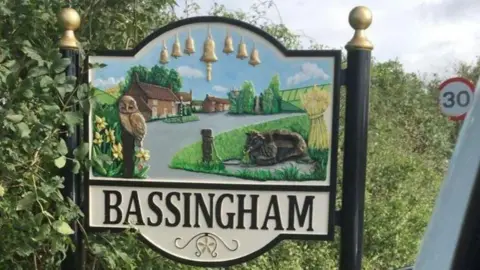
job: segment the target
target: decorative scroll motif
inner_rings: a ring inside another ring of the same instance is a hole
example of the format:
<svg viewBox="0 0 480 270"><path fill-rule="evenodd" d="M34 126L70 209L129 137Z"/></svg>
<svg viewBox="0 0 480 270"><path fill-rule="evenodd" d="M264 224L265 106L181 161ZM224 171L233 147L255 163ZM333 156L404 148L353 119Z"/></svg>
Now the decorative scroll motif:
<svg viewBox="0 0 480 270"><path fill-rule="evenodd" d="M212 258L216 258L218 254L216 251L218 247L219 243L220 243L228 250L233 252L237 250L239 246L238 240L232 240L234 247L229 247L223 239L217 235L212 233L204 232L205 233L200 233L194 236L183 246L178 243L183 239L180 237L175 238L175 247L179 249L185 249L189 244L195 240L195 245L197 250L195 253L196 256L199 257L206 252L212 256Z"/></svg>

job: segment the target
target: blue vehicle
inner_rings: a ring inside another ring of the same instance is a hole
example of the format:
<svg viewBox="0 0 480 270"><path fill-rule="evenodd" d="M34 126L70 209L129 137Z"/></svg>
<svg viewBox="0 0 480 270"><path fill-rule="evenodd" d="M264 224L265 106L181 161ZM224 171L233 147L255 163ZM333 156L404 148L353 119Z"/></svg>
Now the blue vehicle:
<svg viewBox="0 0 480 270"><path fill-rule="evenodd" d="M464 121L447 173L436 201L435 207L417 257L414 266L403 270L467 270L480 269L480 79L477 84L472 106Z"/></svg>

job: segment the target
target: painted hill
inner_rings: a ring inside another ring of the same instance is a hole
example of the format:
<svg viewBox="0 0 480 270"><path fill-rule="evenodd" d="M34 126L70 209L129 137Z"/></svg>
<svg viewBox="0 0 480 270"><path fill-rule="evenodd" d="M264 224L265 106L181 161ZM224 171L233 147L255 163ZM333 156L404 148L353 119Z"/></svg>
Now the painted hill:
<svg viewBox="0 0 480 270"><path fill-rule="evenodd" d="M303 111L303 106L300 99L301 95L313 89L314 85L300 88L289 89L283 90L280 91L280 95L282 99L282 111ZM317 85L317 88L323 90L331 91L331 86L330 84L326 84L324 85Z"/></svg>
<svg viewBox="0 0 480 270"><path fill-rule="evenodd" d="M117 100L118 99L105 91L95 88L93 96L99 103L106 104L110 105L115 103Z"/></svg>

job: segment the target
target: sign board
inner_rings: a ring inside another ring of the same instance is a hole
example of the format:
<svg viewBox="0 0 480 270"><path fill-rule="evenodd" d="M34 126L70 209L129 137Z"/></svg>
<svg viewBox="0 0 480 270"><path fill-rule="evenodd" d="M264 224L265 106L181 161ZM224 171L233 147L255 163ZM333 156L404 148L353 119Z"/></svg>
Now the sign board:
<svg viewBox="0 0 480 270"><path fill-rule="evenodd" d="M464 120L467 113L473 102L475 87L472 82L464 78L459 77L455 77L447 80L442 83L439 87L440 91L439 98L439 105L442 113L450 118L451 120L456 121Z"/></svg>
<svg viewBox="0 0 480 270"><path fill-rule="evenodd" d="M163 255L183 263L202 266L226 266L243 262L258 256L283 239L333 240L334 218L341 51L337 50L309 51L288 51L276 40L261 30L243 22L219 17L196 17L173 23L153 33L132 50L99 52L87 60L93 65L88 78L94 90L96 103L89 116L89 137L92 165L87 182L88 195L87 224L89 231L121 231L130 227L138 229L144 241Z"/></svg>

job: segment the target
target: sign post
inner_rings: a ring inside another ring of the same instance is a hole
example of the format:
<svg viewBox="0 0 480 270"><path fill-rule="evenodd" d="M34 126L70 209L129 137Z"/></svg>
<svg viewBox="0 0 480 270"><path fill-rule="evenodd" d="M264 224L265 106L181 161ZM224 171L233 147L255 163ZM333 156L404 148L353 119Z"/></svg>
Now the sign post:
<svg viewBox="0 0 480 270"><path fill-rule="evenodd" d="M456 127L454 139L455 142L464 119L465 119L466 115L470 108L474 98L475 86L470 80L460 77L454 77L447 80L440 84L439 89L440 90L439 97L439 104L441 113L449 117L450 120L456 122Z"/></svg>
<svg viewBox="0 0 480 270"><path fill-rule="evenodd" d="M349 22L356 32L348 45L348 69L341 70L341 50L288 50L278 41L262 30L239 20L209 16L184 19L165 26L152 34L131 50L95 52L85 61L92 66L87 77L97 102L85 119L85 139L89 144L89 158L92 165L85 177L85 229L89 232L101 231L120 232L132 227L137 229L143 241L164 256L181 263L207 267L226 267L248 261L264 253L284 239L331 241L334 237L334 225L341 226L340 270L357 270L361 268L368 118L368 98L370 79L371 44L363 33L371 24L372 16L367 7L356 7L350 13ZM335 206L337 171L340 89L341 85L347 86L343 193L342 208L337 216ZM76 176L65 175L69 179L66 193L80 204ZM70 46L64 46L64 54L76 61L68 74L78 74L78 53ZM73 269L83 261L82 257L69 254L62 269ZM76 22L68 21L67 35L72 38ZM75 243L81 246L81 238L76 234Z"/></svg>
<svg viewBox="0 0 480 270"><path fill-rule="evenodd" d="M78 48L78 42L75 36L74 32L80 25L80 16L74 9L67 7L60 12L59 17L64 28L64 33L60 41L60 50L63 57L70 59L70 64L65 71L65 75L75 77L80 80L80 59ZM79 125L76 125L72 132L69 132L68 127L64 127L61 132L61 137L66 143L68 151L66 165L62 169L62 175L64 178L64 187L61 194L66 198L69 198L78 205L81 206L81 197L82 187L80 174L75 174L72 169L74 165L72 161L74 156L73 151L80 144L82 132ZM76 246L75 251L69 248L66 253L66 258L62 262L61 269L70 270L83 269L83 245L82 234L77 223L73 223L71 226L74 232L72 236L72 241ZM71 106L71 110L75 111L77 106L67 103L70 98L65 98L65 106Z"/></svg>
<svg viewBox="0 0 480 270"><path fill-rule="evenodd" d="M364 209L367 156L368 110L370 79L371 51L373 47L372 43L367 39L364 32L370 25L372 21L372 15L369 9L365 7L355 7L349 15L349 23L355 30L354 36L346 46L348 53L347 59L346 82L347 91L346 100L345 133L344 147L343 184L341 219L341 237L340 270L361 270L361 264L363 253Z"/></svg>

